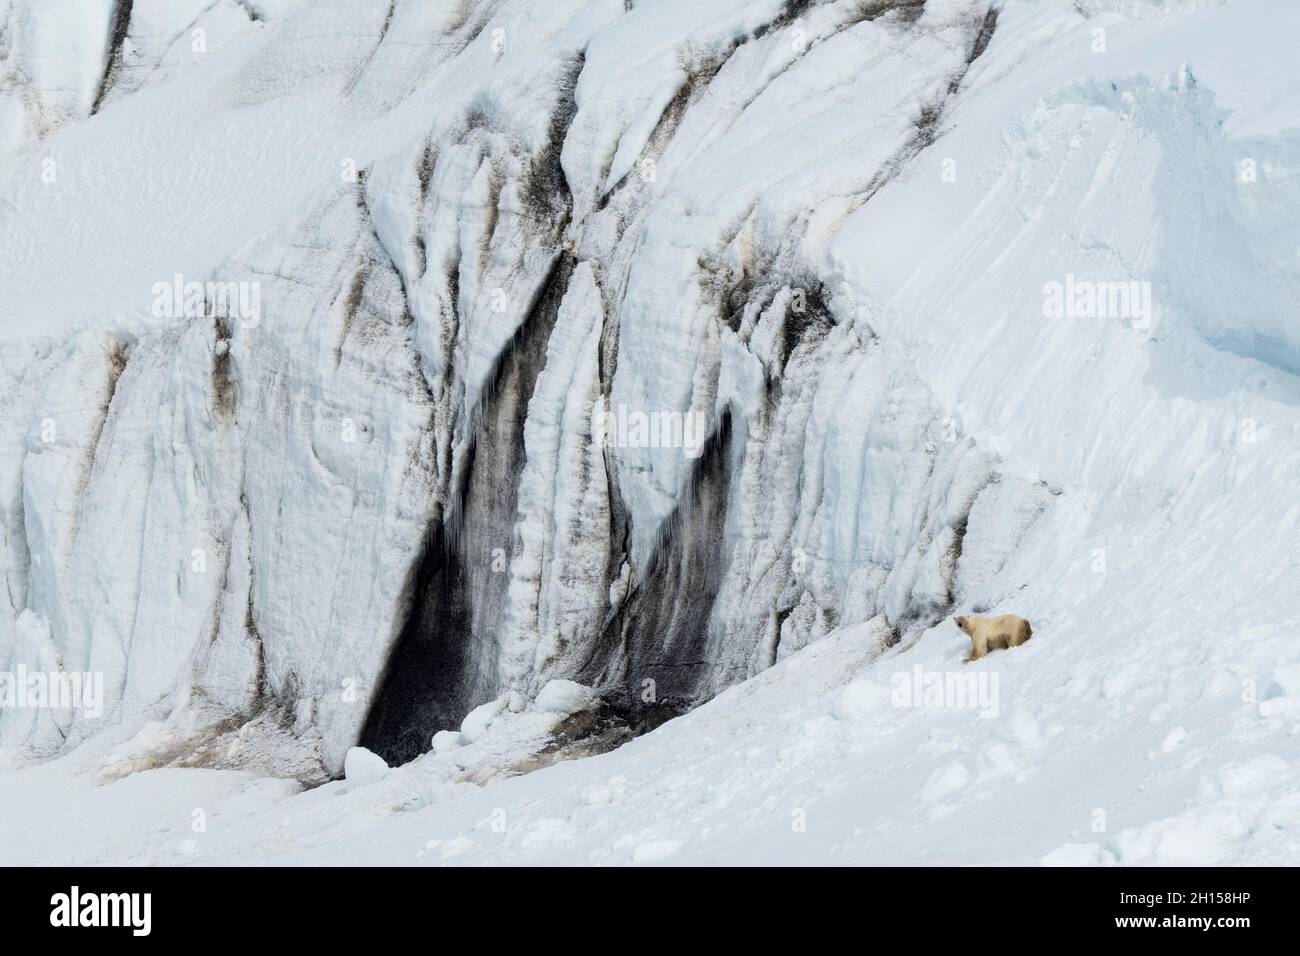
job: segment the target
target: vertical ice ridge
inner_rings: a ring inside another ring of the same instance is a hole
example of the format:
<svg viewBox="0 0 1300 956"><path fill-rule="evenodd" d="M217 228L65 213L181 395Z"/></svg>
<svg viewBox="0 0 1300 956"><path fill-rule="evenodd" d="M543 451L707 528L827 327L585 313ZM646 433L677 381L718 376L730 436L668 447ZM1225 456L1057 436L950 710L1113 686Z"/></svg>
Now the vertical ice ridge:
<svg viewBox="0 0 1300 956"><path fill-rule="evenodd" d="M129 31L134 0L113 0L113 7L105 49L103 73L90 110L92 116L98 112L122 67L123 46Z"/></svg>

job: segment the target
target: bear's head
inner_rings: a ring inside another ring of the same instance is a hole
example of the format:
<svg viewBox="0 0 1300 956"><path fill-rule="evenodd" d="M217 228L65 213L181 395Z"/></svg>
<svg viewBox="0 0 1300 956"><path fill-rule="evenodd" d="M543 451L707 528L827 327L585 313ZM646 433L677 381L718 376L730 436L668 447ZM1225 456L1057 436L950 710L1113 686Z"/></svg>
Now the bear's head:
<svg viewBox="0 0 1300 956"><path fill-rule="evenodd" d="M962 631L969 634L968 622L968 618L964 616L955 616L955 622Z"/></svg>

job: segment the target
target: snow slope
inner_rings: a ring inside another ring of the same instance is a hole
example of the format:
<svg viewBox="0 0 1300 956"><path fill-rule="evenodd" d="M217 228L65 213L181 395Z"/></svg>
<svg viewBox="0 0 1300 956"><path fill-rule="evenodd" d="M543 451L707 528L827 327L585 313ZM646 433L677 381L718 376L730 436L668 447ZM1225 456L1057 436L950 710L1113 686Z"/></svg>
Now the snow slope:
<svg viewBox="0 0 1300 956"><path fill-rule="evenodd" d="M952 673L965 649L955 634L934 632L908 651L879 655L881 627L845 628L684 716L613 751L504 778L484 768L516 766L542 715L506 715L476 743L420 758L376 779L338 781L301 793L295 784L236 771L153 769L101 785L102 736L68 757L0 776L0 797L17 810L0 824L9 863L23 863L468 865L507 864L1183 864L1300 863L1297 755L1300 712L1279 696L1251 707L1239 701L1239 665L1205 663L1202 683L1173 637L1101 681L1094 672L1105 651L1088 649L1065 663L1045 641L972 668L998 677L997 711L912 707L895 690L920 668L926 673ZM1258 643L1278 651L1283 641L1259 634ZM1167 678L1170 659L1179 660L1178 678ZM48 827L55 818L68 821L56 836Z"/></svg>
<svg viewBox="0 0 1300 956"><path fill-rule="evenodd" d="M2 845L16 862L1019 862L1090 863L1297 862L1300 684L1291 487L1300 450L1300 346L1292 308L1300 289L1300 71L1285 44L1298 15L1284 0L1196 2L926 0L393 3L217 4L209 53L182 56L188 21L137 2L115 70L105 26L60 33L14 0L6 26L9 96L26 104L0 156L3 287L0 660L16 668L104 673L108 712L0 709ZM258 283L260 313L158 314L153 286L174 277ZM968 666L952 613L1023 613L1035 626L1030 644ZM600 412L702 422L698 447L599 437ZM899 689L913 676L983 681L984 706L912 706ZM1126 308L1051 315L1047 289L1077 282L1136 290ZM72 812L86 827L53 839L50 822ZM605 707L586 718L580 690L593 686Z"/></svg>

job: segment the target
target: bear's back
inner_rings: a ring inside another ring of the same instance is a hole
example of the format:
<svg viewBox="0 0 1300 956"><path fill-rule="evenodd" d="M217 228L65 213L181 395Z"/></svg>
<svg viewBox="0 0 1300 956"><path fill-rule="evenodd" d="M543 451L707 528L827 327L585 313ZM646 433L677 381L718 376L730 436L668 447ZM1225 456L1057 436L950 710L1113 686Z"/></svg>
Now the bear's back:
<svg viewBox="0 0 1300 956"><path fill-rule="evenodd" d="M1027 620L1017 615L1008 614L990 617L973 617L969 618L982 633L993 635L1006 635L1014 639L1027 640L1032 633L1031 626Z"/></svg>

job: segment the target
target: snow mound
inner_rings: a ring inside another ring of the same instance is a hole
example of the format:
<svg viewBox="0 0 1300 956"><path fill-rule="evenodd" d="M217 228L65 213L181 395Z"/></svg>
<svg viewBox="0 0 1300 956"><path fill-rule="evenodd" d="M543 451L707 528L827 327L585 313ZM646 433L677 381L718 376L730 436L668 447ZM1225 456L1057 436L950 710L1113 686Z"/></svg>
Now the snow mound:
<svg viewBox="0 0 1300 956"><path fill-rule="evenodd" d="M568 716L591 707L596 700L595 692L590 688L572 681L560 679L553 679L547 683L539 693L535 701L535 706L541 710Z"/></svg>
<svg viewBox="0 0 1300 956"><path fill-rule="evenodd" d="M382 758L362 747L353 747L348 750L344 763L344 776L351 787L364 787L378 782L386 777L390 769Z"/></svg>

